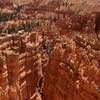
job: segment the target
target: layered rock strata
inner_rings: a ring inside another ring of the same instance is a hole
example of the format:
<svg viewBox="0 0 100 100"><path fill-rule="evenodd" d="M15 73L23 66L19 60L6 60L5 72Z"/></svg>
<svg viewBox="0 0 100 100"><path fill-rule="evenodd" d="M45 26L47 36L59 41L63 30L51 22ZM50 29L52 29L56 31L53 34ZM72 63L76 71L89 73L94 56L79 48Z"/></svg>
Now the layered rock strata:
<svg viewBox="0 0 100 100"><path fill-rule="evenodd" d="M0 100L29 100L31 97L36 91L37 82L40 77L44 77L42 76L42 72L40 75L41 65L37 62L39 58L38 55L38 53L36 49L36 46L34 49L35 44L35 40L34 41L33 39L34 43L32 43L32 40L30 36L30 33L25 33L27 34L19 35L7 35L1 36L0 44L1 44L0 50L1 54L0 59L0 82ZM35 39L35 37L33 38Z"/></svg>

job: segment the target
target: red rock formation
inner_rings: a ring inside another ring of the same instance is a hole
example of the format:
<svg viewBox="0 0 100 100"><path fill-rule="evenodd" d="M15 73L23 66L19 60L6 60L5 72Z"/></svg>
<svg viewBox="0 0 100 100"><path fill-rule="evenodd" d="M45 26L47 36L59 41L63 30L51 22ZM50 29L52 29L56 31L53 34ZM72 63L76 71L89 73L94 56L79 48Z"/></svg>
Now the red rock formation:
<svg viewBox="0 0 100 100"><path fill-rule="evenodd" d="M7 69L5 64L6 64L2 55L0 57L0 99L3 100L8 100L9 99L8 90L9 89L8 84L7 75L8 77Z"/></svg>
<svg viewBox="0 0 100 100"><path fill-rule="evenodd" d="M100 53L97 51L95 51L92 49L90 49L84 45L82 48L82 45L80 40L78 43L81 44L81 45L76 45L78 44L73 41L75 40L70 40L70 46L67 42L67 46L64 50L61 46L61 43L59 43L59 45L57 47L55 46L56 49L53 50L52 54L46 69L44 76L45 77L43 91L43 100L51 100L52 97L52 100L71 100L75 99L80 100L90 100L88 99L95 100L99 100L100 98L100 91L99 86L100 86L96 80L97 80L97 75L99 72L99 60L98 62L99 57L95 57L97 56L94 54L97 52ZM60 49L59 47L60 45ZM86 49L87 48L89 49Z"/></svg>
<svg viewBox="0 0 100 100"><path fill-rule="evenodd" d="M6 94L2 94L4 92L1 92L1 95L0 99L3 100L8 100L8 99L12 100L14 99L19 100L23 100L27 99L31 100L37 96L39 92L40 92L42 96L43 100L50 100L52 96L52 100L61 100L66 99L71 100L75 99L82 100L86 99L87 100L91 99L92 100L99 100L100 98L99 90L100 85L99 76L100 76L99 65L100 58L99 53L100 47L99 40L95 37L95 33L93 38L89 37L89 35L91 36L91 34L81 34L81 35L74 33L73 32L73 36L59 35L56 36L56 34L52 37L51 38L40 33L34 33L26 32L15 35L1 35L0 42L1 46L0 47L1 54L0 59L0 80L1 78L0 87L1 91L5 91ZM42 90L43 88L43 92L42 94ZM44 84L43 82L44 79Z"/></svg>
<svg viewBox="0 0 100 100"><path fill-rule="evenodd" d="M18 81L19 71L19 66L18 61L19 63L18 55L16 54L13 53L15 52L8 51L7 54L6 58L6 62L8 74L8 78L9 92L9 99L11 100L15 100L13 99L19 100L19 85Z"/></svg>
<svg viewBox="0 0 100 100"><path fill-rule="evenodd" d="M47 100L100 100L100 34L99 36L100 27L99 29L100 23L100 13L90 9L91 10L89 13L85 13L90 10L84 11L89 8L88 6L82 10L80 4L78 9L74 12L70 10L68 6L69 2L61 0L35 0L33 4L31 3L24 5L19 6L11 4L8 0L0 1L1 12L0 19L2 19L0 25L0 84L0 100L42 100L40 99ZM18 2L23 3L23 0L17 0ZM99 6L93 7L92 3L92 7L98 9ZM77 13L80 8L82 12ZM11 10L11 13L8 12Z"/></svg>
<svg viewBox="0 0 100 100"><path fill-rule="evenodd" d="M2 36L1 41L1 48L0 46L1 53L3 56L4 57L0 56L0 81L1 79L0 86L0 100L9 100L7 99L14 100L28 100L33 96L36 91L37 82L40 77L43 77L41 73L40 75L41 66L38 64L40 63L35 61L41 58L38 58L36 51L34 46L35 46L35 40L33 40L30 37L30 34L24 34L22 35L13 35L5 36L7 35ZM5 91L6 94L2 94L4 93L1 91ZM32 42L33 41L34 41L34 43ZM31 43L30 41L31 39Z"/></svg>

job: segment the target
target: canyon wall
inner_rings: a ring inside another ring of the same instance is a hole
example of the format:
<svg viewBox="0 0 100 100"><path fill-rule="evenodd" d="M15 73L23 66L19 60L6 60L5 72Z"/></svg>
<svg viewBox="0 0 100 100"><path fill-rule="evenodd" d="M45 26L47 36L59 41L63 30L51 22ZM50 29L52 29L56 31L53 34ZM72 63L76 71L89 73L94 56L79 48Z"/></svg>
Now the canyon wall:
<svg viewBox="0 0 100 100"><path fill-rule="evenodd" d="M33 100L39 95L44 100L50 100L52 96L52 100L73 100L74 98L80 100L99 100L100 98L100 65L100 45L99 38L96 38L100 35L99 34L91 33L82 33L72 32L72 34L65 34L63 35L57 34L49 36L42 33L36 32L26 32L20 31L20 33L18 34L14 34L10 35L1 34L0 43L0 81L1 79L0 86L0 100Z"/></svg>
<svg viewBox="0 0 100 100"><path fill-rule="evenodd" d="M92 45L85 40L86 38L76 36L75 38L68 39L68 37L66 37L66 41L62 42L56 44L51 55L47 66L45 70L46 70L44 76L45 80L44 78L43 96L43 100L51 100L52 97L52 100L99 100L100 98L100 77L99 78L100 74L100 54L99 50L100 50L100 45L98 40L98 44L99 49L98 49L94 48L97 44L95 44L95 46ZM65 37L66 36L62 37L64 39ZM66 46L62 46L66 44Z"/></svg>
<svg viewBox="0 0 100 100"><path fill-rule="evenodd" d="M28 0L26 5L21 5L23 2L26 3L22 0L12 0L17 2L13 3L8 0L0 0L0 100L100 100L100 13L98 9L100 0L96 0L94 5L94 1L88 2L87 6L87 1L84 3L77 2L78 6L76 4L74 9L73 7L75 3L71 3L73 10L69 9L69 5L70 3L65 0L34 0L34 3L28 3L32 0ZM70 0L75 1L77 0ZM18 6L17 4L18 1Z"/></svg>
<svg viewBox="0 0 100 100"><path fill-rule="evenodd" d="M36 91L37 82L40 77L42 77L40 73L39 75L39 70L40 70L38 66L39 66L37 62L39 58L38 59L38 54L36 50L35 44L35 40L30 39L30 33L26 33L22 35L24 36L18 35L7 35L1 36L0 43L0 55L1 53L0 60L0 82L0 100L31 100L32 94L33 96ZM31 41L34 41L34 43L29 42ZM35 38L36 37L32 38L35 39Z"/></svg>

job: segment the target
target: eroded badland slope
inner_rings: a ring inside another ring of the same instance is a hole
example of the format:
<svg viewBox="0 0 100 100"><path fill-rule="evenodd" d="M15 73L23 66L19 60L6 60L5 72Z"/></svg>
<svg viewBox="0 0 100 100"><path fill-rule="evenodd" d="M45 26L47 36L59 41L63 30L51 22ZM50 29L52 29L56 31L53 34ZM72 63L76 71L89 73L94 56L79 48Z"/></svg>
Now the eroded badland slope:
<svg viewBox="0 0 100 100"><path fill-rule="evenodd" d="M31 0L26 1L22 0L13 0L13 2L8 0L0 0L0 100L100 100L100 9L99 4L100 6L100 0L97 0L85 2L86 0L83 2L72 0L70 2L66 0L35 0L30 3Z"/></svg>

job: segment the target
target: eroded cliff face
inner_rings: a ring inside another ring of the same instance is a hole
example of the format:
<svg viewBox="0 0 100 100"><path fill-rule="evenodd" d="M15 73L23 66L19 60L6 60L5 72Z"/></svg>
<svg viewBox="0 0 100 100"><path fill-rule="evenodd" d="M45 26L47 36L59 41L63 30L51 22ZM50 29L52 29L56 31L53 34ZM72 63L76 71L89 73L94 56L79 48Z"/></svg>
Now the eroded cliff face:
<svg viewBox="0 0 100 100"><path fill-rule="evenodd" d="M0 40L1 45L0 48L0 81L1 79L0 86L0 100L34 100L37 98L41 98L44 100L50 100L52 96L52 100L71 100L75 99L80 100L99 100L100 98L100 51L100 44L99 40L95 34L95 33L90 34L84 33L78 33L74 32L71 34L62 35L58 34L51 36L45 35L38 32L26 32L14 35L3 35L2 33Z"/></svg>
<svg viewBox="0 0 100 100"><path fill-rule="evenodd" d="M16 5L16 3L9 2L9 0L0 0L0 7L0 100L59 100L100 100L100 14L99 9L98 11L99 6L94 7L92 2L91 6L83 7L83 2L82 4L83 9L79 14L78 12L80 9L81 3L79 2L79 9L74 9L72 5L73 10L69 9L69 4L68 0L54 0L49 1L45 0L34 0L34 3L31 3L23 5ZM94 9L87 13L89 7ZM96 0L95 4L100 3ZM21 2L24 0L16 0ZM76 1L72 0L70 1ZM88 0L83 0L86 1Z"/></svg>
<svg viewBox="0 0 100 100"><path fill-rule="evenodd" d="M39 78L44 77L41 75L43 74L39 72L41 68L39 67L41 67L38 62L39 57L38 56L37 47L35 45L35 36L33 40L34 42L34 43L30 41L30 39L32 35L28 33L26 33L22 35L13 35L1 36L0 43L1 41L0 54L1 54L0 59L0 82L0 100L31 100L31 96L36 92L37 83Z"/></svg>
<svg viewBox="0 0 100 100"><path fill-rule="evenodd" d="M45 81L44 79L43 96L43 100L50 100L52 97L52 100L90 100L99 100L100 98L100 77L99 78L100 72L100 55L99 51L100 47L98 50L93 46L89 43L87 35L85 38L76 36L77 37L68 39L68 37L66 37L66 41L56 44L53 51L49 61L46 69L46 73L44 75ZM98 44L94 44L96 48L96 46ZM98 48L100 45L100 44L97 46ZM66 36L62 37L63 38ZM86 39L87 37L87 41ZM98 42L99 44L99 41ZM63 46L64 45L66 46Z"/></svg>

